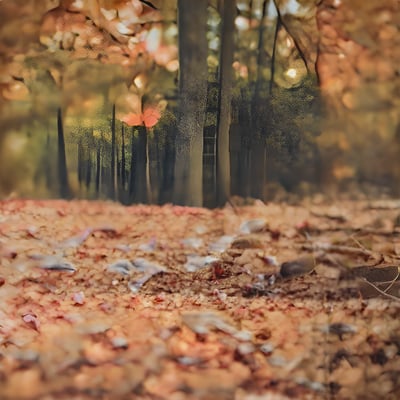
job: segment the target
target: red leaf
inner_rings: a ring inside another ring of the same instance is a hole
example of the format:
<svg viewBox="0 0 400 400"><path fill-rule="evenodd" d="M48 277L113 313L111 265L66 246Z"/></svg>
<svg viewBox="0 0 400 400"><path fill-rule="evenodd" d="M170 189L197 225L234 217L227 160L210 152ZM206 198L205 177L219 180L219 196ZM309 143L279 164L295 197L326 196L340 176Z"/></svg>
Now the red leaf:
<svg viewBox="0 0 400 400"><path fill-rule="evenodd" d="M122 118L121 120L129 126L139 126L143 125L147 128L151 128L155 126L159 120L161 116L160 111L156 107L150 106L145 108L143 113L139 115L135 113L129 113Z"/></svg>
<svg viewBox="0 0 400 400"><path fill-rule="evenodd" d="M122 118L122 121L126 123L129 126L139 126L143 124L142 116L134 113L129 113Z"/></svg>
<svg viewBox="0 0 400 400"><path fill-rule="evenodd" d="M147 128L151 128L156 125L159 120L161 116L161 115L157 108L153 107L146 107L142 115L143 122L146 127Z"/></svg>

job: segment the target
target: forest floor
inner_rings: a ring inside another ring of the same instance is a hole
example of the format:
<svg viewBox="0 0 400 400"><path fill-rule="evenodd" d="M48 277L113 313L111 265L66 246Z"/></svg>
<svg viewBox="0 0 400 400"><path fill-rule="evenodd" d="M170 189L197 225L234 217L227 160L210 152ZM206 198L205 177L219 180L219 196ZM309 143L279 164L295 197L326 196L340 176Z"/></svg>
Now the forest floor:
<svg viewBox="0 0 400 400"><path fill-rule="evenodd" d="M124 206L110 202L9 200L0 203L0 399L33 399L47 400L92 399L244 400L291 399L400 399L400 201L339 201L334 204L317 201L299 205L256 203L252 206L230 207L214 210L170 206Z"/></svg>

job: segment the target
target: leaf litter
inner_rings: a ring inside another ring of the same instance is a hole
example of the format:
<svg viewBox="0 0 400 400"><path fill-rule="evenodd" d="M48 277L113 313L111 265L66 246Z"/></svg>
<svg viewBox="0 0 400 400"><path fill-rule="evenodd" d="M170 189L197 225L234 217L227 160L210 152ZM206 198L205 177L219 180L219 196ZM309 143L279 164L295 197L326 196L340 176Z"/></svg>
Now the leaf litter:
<svg viewBox="0 0 400 400"><path fill-rule="evenodd" d="M311 207L276 204L250 206L212 210L167 206L123 206L111 203L70 201L12 201L0 202L0 399L69 399L126 398L193 399L330 398L397 399L400 392L399 252L400 239L396 229L397 208L364 202L340 202L334 206L318 202Z"/></svg>

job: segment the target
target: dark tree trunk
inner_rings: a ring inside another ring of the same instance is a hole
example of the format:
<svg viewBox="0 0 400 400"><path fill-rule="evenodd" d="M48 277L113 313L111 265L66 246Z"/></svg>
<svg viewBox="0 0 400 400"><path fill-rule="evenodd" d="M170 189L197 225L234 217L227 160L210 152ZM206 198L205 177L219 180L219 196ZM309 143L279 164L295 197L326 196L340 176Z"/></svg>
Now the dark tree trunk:
<svg viewBox="0 0 400 400"><path fill-rule="evenodd" d="M116 186L116 192L119 193L119 191L121 183L121 164L119 150L118 146L116 146Z"/></svg>
<svg viewBox="0 0 400 400"><path fill-rule="evenodd" d="M111 131L112 136L111 141L111 154L110 183L110 195L111 199L115 199L116 189L116 162L115 158L116 152L116 142L115 121L115 104L113 104L112 112Z"/></svg>
<svg viewBox="0 0 400 400"><path fill-rule="evenodd" d="M131 161L130 166L129 187L129 197L133 202L134 200L135 193L136 191L135 182L135 178L137 173L136 170L137 163L136 144L137 140L135 136L135 128L132 127L131 138Z"/></svg>
<svg viewBox="0 0 400 400"><path fill-rule="evenodd" d="M96 195L98 198L99 194L100 184L101 166L101 152L100 145L97 149L96 160L96 170L95 187Z"/></svg>
<svg viewBox="0 0 400 400"><path fill-rule="evenodd" d="M266 177L266 145L265 138L259 134L252 138L251 155L251 197L263 200L266 198L264 192Z"/></svg>
<svg viewBox="0 0 400 400"><path fill-rule="evenodd" d="M220 11L222 18L221 41L221 45L219 65L219 100L218 121L217 144L217 205L223 205L230 197L230 168L229 139L231 119L231 111L233 72L232 67L234 51L234 22L236 15L236 2L229 0L221 0L220 5Z"/></svg>
<svg viewBox="0 0 400 400"><path fill-rule="evenodd" d="M77 169L78 175L78 179L80 190L84 179L84 157L83 152L82 139L80 139L78 143L78 164Z"/></svg>
<svg viewBox="0 0 400 400"><path fill-rule="evenodd" d="M208 48L206 35L207 31L207 12L208 0L189 1L185 0L178 0L179 51L180 68L179 77L179 100L178 133L176 137L176 149L174 195L174 199L176 203L194 206L202 206L203 202L202 184L203 168L203 133L207 96L207 77L208 71L207 62Z"/></svg>
<svg viewBox="0 0 400 400"><path fill-rule="evenodd" d="M126 165L125 146L125 136L124 125L122 125L121 131L122 137L121 156L121 184L124 191L126 187Z"/></svg>
<svg viewBox="0 0 400 400"><path fill-rule="evenodd" d="M64 135L63 127L62 114L61 108L58 108L57 115L57 121L58 143L58 169L59 191L61 198L70 198L71 195L69 185L68 178L68 174L66 160L66 153Z"/></svg>
<svg viewBox="0 0 400 400"><path fill-rule="evenodd" d="M87 189L91 188L90 187L92 175L92 161L91 152L89 151L87 155L86 163L86 167L85 184Z"/></svg>
<svg viewBox="0 0 400 400"><path fill-rule="evenodd" d="M51 166L50 158L47 156L44 161L45 171L46 184L46 188L54 190L54 177L53 173L54 169ZM49 131L47 135L46 146L46 155L53 154L51 150L51 143Z"/></svg>
<svg viewBox="0 0 400 400"><path fill-rule="evenodd" d="M147 190L147 132L144 126L137 127L138 131L137 152L136 172L135 181L136 194L135 198L136 202L142 203L146 203L148 201Z"/></svg>
<svg viewBox="0 0 400 400"><path fill-rule="evenodd" d="M131 157L131 162L129 186L129 196L133 202L145 203L148 201L147 184L147 132L144 126L132 128ZM135 134L135 130L137 130L137 134Z"/></svg>
<svg viewBox="0 0 400 400"><path fill-rule="evenodd" d="M263 81L262 74L262 70L265 64L265 22L267 10L268 0L263 0L262 15L258 35L257 64L257 70L254 95L251 100L251 115L250 124L251 128L250 149L250 174L251 178L250 183L250 196L254 198L264 199L265 176L266 174L266 139L263 133L269 124L270 119L269 115L270 109L268 106L269 102L267 97L270 95L262 91L262 85ZM275 49L277 36L277 30L274 36L274 52L273 59L275 56ZM271 70L271 77L270 86L273 81L274 70ZM269 87L272 91L272 86Z"/></svg>
<svg viewBox="0 0 400 400"><path fill-rule="evenodd" d="M238 156L239 164L239 175L235 177L238 181L239 191L236 193L243 197L247 197L250 196L251 170L251 139L254 133L251 131L252 121L252 110L248 105L251 101L251 94L249 90L241 89L241 100L236 107L238 126L237 128L241 139L238 138L240 149Z"/></svg>
<svg viewBox="0 0 400 400"><path fill-rule="evenodd" d="M160 203L172 202L172 192L174 184L174 175L175 153L175 145L176 126L172 125L166 132L166 138L163 150L164 154L162 166L162 179L160 191Z"/></svg>
<svg viewBox="0 0 400 400"><path fill-rule="evenodd" d="M162 160L164 153L162 147L161 149L160 136L156 134L154 140L155 138L155 148L156 166L155 171L156 169L156 176L155 183L152 187L153 193L156 192L156 195L153 195L156 202L158 205L160 202L160 193L162 177L163 173L162 166ZM150 159L149 162L150 164Z"/></svg>

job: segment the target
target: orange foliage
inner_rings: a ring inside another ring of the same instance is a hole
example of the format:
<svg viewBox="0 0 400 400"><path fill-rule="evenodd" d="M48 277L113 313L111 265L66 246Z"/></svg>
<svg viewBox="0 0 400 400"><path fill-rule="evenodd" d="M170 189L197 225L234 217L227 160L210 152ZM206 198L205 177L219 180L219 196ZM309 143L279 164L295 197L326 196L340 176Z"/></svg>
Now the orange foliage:
<svg viewBox="0 0 400 400"><path fill-rule="evenodd" d="M144 109L143 114L139 114L131 112L124 116L121 120L129 126L139 126L143 125L147 128L151 128L155 126L159 120L161 116L160 110L153 106L149 106Z"/></svg>

